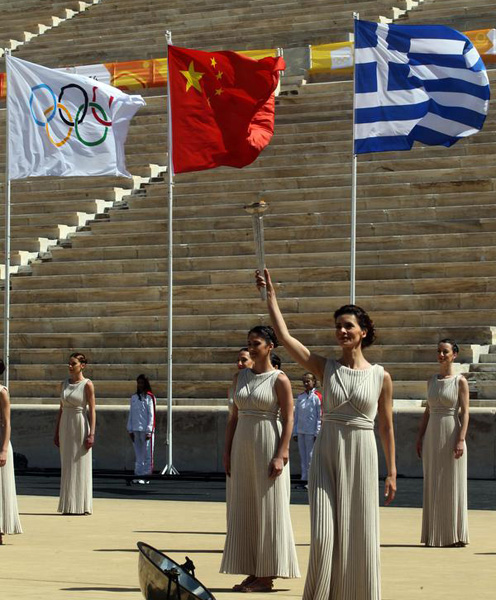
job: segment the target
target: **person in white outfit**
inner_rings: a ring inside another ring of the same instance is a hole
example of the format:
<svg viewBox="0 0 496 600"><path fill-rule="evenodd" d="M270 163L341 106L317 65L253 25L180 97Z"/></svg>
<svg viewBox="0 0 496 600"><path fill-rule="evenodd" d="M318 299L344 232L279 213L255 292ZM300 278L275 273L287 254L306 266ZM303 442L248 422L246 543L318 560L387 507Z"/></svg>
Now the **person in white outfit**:
<svg viewBox="0 0 496 600"><path fill-rule="evenodd" d="M127 426L127 430L133 443L135 452L135 474L138 478L135 482L143 484L149 482L144 477L153 474L153 464L155 421L156 399L152 392L149 380L143 373L137 377L137 392L130 398L130 408Z"/></svg>
<svg viewBox="0 0 496 600"><path fill-rule="evenodd" d="M312 373L308 372L303 375L302 380L305 391L298 395L295 405L294 418L293 439L298 442L301 465L301 482L306 485L314 444L317 436L320 430L321 422L321 400L322 396L316 390L317 379Z"/></svg>
<svg viewBox="0 0 496 600"><path fill-rule="evenodd" d="M14 470L14 460L12 446L10 442L11 432L10 409L10 400L8 391L5 387L0 385L0 545L3 545L3 534L18 534L22 533L22 529L19 517L16 493ZM4 362L0 358L0 375L4 373L5 367Z"/></svg>

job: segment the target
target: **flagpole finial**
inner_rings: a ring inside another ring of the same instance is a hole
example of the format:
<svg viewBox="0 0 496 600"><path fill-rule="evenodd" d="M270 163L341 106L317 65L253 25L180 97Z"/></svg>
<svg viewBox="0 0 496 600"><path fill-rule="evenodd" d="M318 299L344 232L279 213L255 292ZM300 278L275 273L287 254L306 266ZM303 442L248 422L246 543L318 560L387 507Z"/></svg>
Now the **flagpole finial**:
<svg viewBox="0 0 496 600"><path fill-rule="evenodd" d="M170 30L166 30L165 35L168 46L172 44L172 31Z"/></svg>

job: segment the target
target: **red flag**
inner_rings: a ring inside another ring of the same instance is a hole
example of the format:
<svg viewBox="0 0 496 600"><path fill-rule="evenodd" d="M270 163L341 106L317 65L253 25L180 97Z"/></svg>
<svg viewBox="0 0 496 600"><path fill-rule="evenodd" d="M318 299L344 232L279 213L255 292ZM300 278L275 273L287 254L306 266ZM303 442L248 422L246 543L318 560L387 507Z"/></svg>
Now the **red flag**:
<svg viewBox="0 0 496 600"><path fill-rule="evenodd" d="M270 141L274 128L274 94L279 78L279 71L285 69L283 58L265 58L257 61L229 51L207 52L168 46L168 73L171 98L171 112L173 147L173 164L175 173L205 170L223 165L241 168L253 162Z"/></svg>

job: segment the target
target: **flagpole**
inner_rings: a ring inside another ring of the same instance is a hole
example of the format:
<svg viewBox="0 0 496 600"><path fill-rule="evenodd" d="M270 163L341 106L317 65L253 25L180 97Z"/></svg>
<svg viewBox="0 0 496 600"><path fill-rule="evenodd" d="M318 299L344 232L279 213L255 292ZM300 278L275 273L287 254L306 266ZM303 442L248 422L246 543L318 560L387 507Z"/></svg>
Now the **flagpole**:
<svg viewBox="0 0 496 600"><path fill-rule="evenodd" d="M350 304L355 304L356 292L355 294L356 280L356 199L357 177L357 156L355 152L355 111L356 107L355 94L355 76L356 70L355 66L356 50L356 34L355 36L353 50L353 108L352 159L352 175L351 198L351 220L350 243ZM354 23L359 19L359 13L355 12L353 14Z"/></svg>
<svg viewBox="0 0 496 600"><path fill-rule="evenodd" d="M168 448L168 456L167 463L161 473L163 475L175 475L179 474L173 465L172 456L173 452L172 439L172 360L173 347L172 345L173 325L173 222L172 218L173 204L173 185L172 137L171 101L170 92L170 71L168 68L167 77L167 102L168 124L168 237L168 312L167 335L167 431L166 443ZM167 30L165 35L167 43L167 60L169 55L168 48L172 43L172 38L171 31Z"/></svg>
<svg viewBox="0 0 496 600"><path fill-rule="evenodd" d="M4 383L5 387L9 388L10 352L10 287L11 219L11 186L9 168L9 92L8 94L10 65L8 59L11 54L11 49L5 49L4 53L6 66L7 83L5 119L6 136L5 165L5 206L4 225L5 229L4 260L4 308L3 331L4 340L3 357L5 366L4 377Z"/></svg>

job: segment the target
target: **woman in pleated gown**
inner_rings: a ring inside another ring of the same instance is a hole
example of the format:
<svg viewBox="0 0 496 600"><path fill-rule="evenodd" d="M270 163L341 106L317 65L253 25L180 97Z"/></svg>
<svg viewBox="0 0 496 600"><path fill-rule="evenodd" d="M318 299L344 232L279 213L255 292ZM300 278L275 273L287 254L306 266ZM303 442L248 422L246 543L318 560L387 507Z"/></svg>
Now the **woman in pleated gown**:
<svg viewBox="0 0 496 600"><path fill-rule="evenodd" d="M61 401L56 428L54 443L60 448L61 468L60 498L57 511L66 514L92 514L92 449L94 442L96 419L95 396L93 383L84 377L83 373L87 360L83 353L73 353L69 359L69 378L62 383Z"/></svg>
<svg viewBox="0 0 496 600"><path fill-rule="evenodd" d="M461 375L455 375L453 364L460 350L454 340L444 339L439 342L438 349L439 374L433 375L428 383L428 402L420 426L417 442L417 452L423 461L424 482L423 499L423 510L421 542L428 546L442 547L453 546L463 547L469 543L467 504L467 450L465 441L469 420L469 390L467 380Z"/></svg>
<svg viewBox="0 0 496 600"><path fill-rule="evenodd" d="M239 584L235 585L233 589L240 592L267 592L272 590L275 577L292 578L300 577L290 516L290 491L289 446L293 424L293 397L290 382L286 375L271 365L271 350L278 345L272 327L258 326L249 331L248 338L248 348L254 366L240 370L233 380L234 400L227 426L224 459L224 464L227 476L227 534L220 572L224 573L249 575Z"/></svg>
<svg viewBox="0 0 496 600"><path fill-rule="evenodd" d="M269 272L265 270L263 275L257 271L257 286L266 288L268 308L276 334L293 359L323 382L323 403L322 426L315 445L309 475L309 493L311 520L310 556L303 600L377 600L381 599L379 524L378 461L374 430L374 419L378 414L379 430L388 471L385 483L385 503L389 504L394 498L396 491L395 449L392 416L392 383L390 375L379 365L370 365L361 350L373 343L375 336L373 322L364 310L354 305L343 306L334 313L336 338L341 350L341 357L337 361L314 353L290 334L279 308Z"/></svg>
<svg viewBox="0 0 496 600"><path fill-rule="evenodd" d="M14 473L14 463L12 446L10 442L11 432L10 409L10 401L8 391L4 386L0 386L0 545L3 544L3 534L21 534L22 530L19 518ZM5 367L3 361L0 359L0 374L4 373Z"/></svg>

